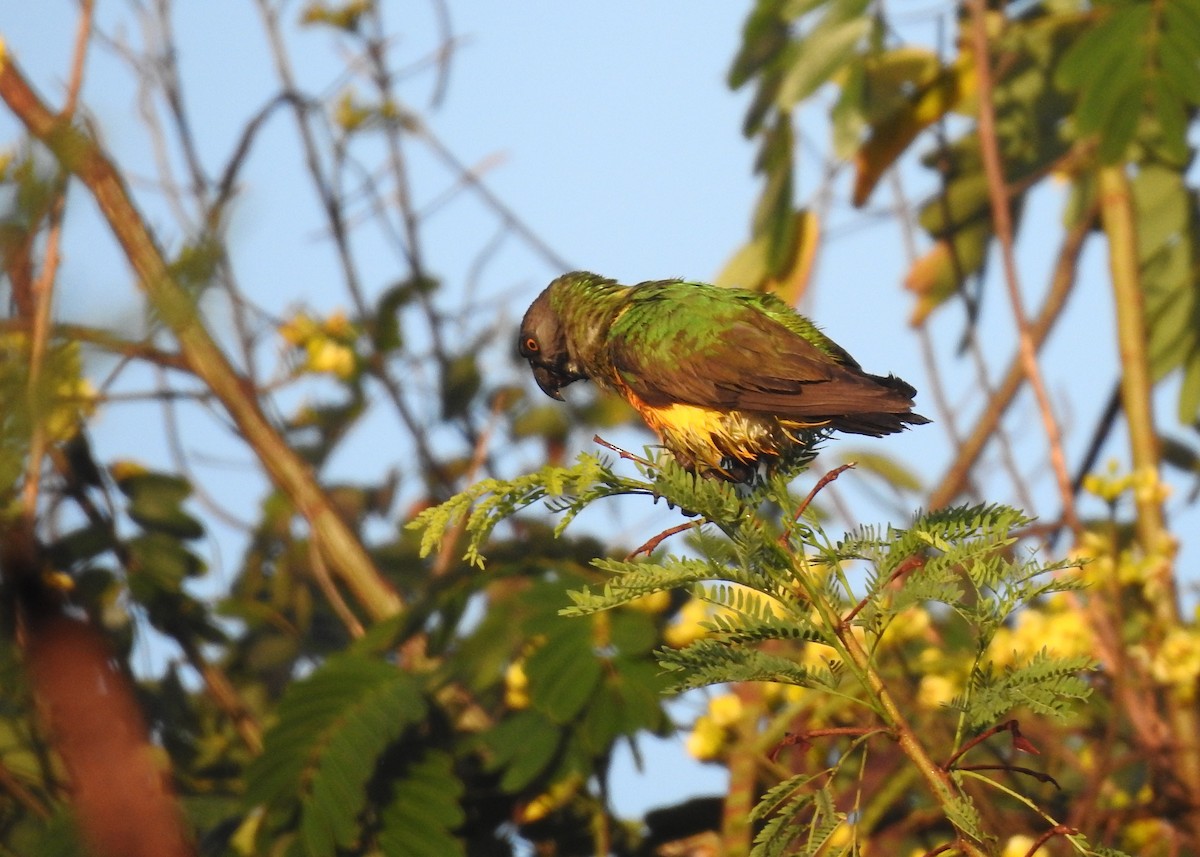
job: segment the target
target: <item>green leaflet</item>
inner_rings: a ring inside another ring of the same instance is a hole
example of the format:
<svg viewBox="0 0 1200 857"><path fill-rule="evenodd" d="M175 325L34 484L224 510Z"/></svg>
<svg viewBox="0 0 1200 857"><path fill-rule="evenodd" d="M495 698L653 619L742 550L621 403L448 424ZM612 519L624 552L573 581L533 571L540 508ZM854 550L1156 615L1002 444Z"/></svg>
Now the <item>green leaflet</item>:
<svg viewBox="0 0 1200 857"><path fill-rule="evenodd" d="M464 789L454 772L453 759L448 753L430 750L408 766L404 776L394 787L392 799L381 811L382 830L379 836L379 845L385 857L454 857L465 854L463 844L450 833L466 820L459 801Z"/></svg>
<svg viewBox="0 0 1200 857"><path fill-rule="evenodd" d="M367 801L365 788L381 754L427 714L422 686L416 678L383 661L351 655L331 657L315 674L291 686L279 706L280 721L266 734L264 752L248 769L246 803L298 805L301 816L300 832L306 853L313 855L333 854L337 848L349 846L359 834L358 816Z"/></svg>

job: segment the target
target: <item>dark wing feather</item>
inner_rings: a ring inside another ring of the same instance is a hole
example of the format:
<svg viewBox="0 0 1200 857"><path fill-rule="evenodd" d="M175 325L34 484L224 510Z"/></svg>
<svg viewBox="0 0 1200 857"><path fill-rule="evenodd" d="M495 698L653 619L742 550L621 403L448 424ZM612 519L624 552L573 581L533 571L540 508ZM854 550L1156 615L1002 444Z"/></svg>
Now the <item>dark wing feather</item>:
<svg viewBox="0 0 1200 857"><path fill-rule="evenodd" d="M722 304L718 316L696 315L692 329L688 328L686 301L645 300L633 302L610 330L609 346L613 366L632 392L652 407L680 403L724 411L736 410L765 413L801 421L824 421L841 430L867 434L880 434L898 430L906 423L925 421L910 411L915 390L900 379L866 374L854 364L842 365L802 337L748 304Z"/></svg>

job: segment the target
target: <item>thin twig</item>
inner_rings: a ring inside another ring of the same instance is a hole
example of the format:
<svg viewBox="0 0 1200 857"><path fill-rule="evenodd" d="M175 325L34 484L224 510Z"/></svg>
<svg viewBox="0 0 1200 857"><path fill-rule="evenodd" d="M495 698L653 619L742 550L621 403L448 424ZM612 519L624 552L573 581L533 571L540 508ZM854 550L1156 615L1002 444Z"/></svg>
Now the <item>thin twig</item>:
<svg viewBox="0 0 1200 857"><path fill-rule="evenodd" d="M71 65L63 108L60 114L66 118L73 117L76 111L79 97L82 86L88 48L90 44L94 18L94 0L80 0L80 14L77 25Z"/></svg>
<svg viewBox="0 0 1200 857"><path fill-rule="evenodd" d="M365 632L361 623L348 606L334 582L314 540L308 539L308 554L313 577L332 608L354 639L360 639Z"/></svg>
<svg viewBox="0 0 1200 857"><path fill-rule="evenodd" d="M848 462L829 471L815 484L798 508L793 518L793 524L799 520L820 491L839 477L843 472L856 467L856 462Z"/></svg>
<svg viewBox="0 0 1200 857"><path fill-rule="evenodd" d="M797 733L788 733L776 746L771 754L772 760L782 748L792 746L799 746L802 750L811 745L811 738L850 736L861 738L879 734L893 735L892 730L881 725L871 727L831 727L815 729Z"/></svg>
<svg viewBox="0 0 1200 857"><path fill-rule="evenodd" d="M944 853L956 847L958 843L956 842L948 842L926 852L922 857L936 857L936 855Z"/></svg>
<svg viewBox="0 0 1200 857"><path fill-rule="evenodd" d="M957 766L956 770L975 771L988 771L997 770L1027 775L1043 783L1053 784L1061 792L1061 787L1055 778L1048 774L1020 766L1004 764L976 764L972 765Z"/></svg>
<svg viewBox="0 0 1200 857"><path fill-rule="evenodd" d="M707 523L706 519L700 518L667 529L659 533L625 556L625 561L630 561L642 554L648 556L666 539L676 534L699 527Z"/></svg>
<svg viewBox="0 0 1200 857"><path fill-rule="evenodd" d="M654 467L653 462L643 457L638 456L623 449L605 440L597 434L593 436L593 442L619 454L620 458L633 461L646 467Z"/></svg>
<svg viewBox="0 0 1200 857"><path fill-rule="evenodd" d="M1030 325L1023 308L1020 284L1013 247L1013 226L997 137L989 47L987 0L970 0L971 31L978 81L978 126L980 149L989 190L994 230L1000 246L1005 281L1018 335L1019 351L1024 371L1037 401L1049 447L1050 462L1058 485L1064 518L1072 529L1078 531L1080 524L1077 516L1058 423L1039 368Z"/></svg>
<svg viewBox="0 0 1200 857"><path fill-rule="evenodd" d="M1012 719L991 727L965 742L947 761L942 767L946 770L951 769L956 761L972 749L994 735L1004 732L1008 732L1012 735L1014 746L1023 751L1036 754L1040 752L1020 734L1018 720Z"/></svg>
<svg viewBox="0 0 1200 857"><path fill-rule="evenodd" d="M879 589L881 590L892 584L906 574L924 565L926 560L923 556L915 555L907 558L898 565ZM870 594L862 598L841 620L841 627L848 627L857 614L866 607L870 600Z"/></svg>
<svg viewBox="0 0 1200 857"><path fill-rule="evenodd" d="M1024 857L1034 857L1046 842L1050 839L1056 836L1071 836L1079 834L1079 830L1067 825L1058 824L1046 831L1035 840L1030 846Z"/></svg>
<svg viewBox="0 0 1200 857"><path fill-rule="evenodd" d="M490 441L503 410L503 403L498 396L494 403L488 420L476 441L471 460L464 476L464 483L469 485L475 481L478 474L485 464ZM469 516L463 516L450 533L444 538L438 555L430 570L430 578L435 579L443 577L448 571L458 553L458 546L467 527Z"/></svg>
<svg viewBox="0 0 1200 857"><path fill-rule="evenodd" d="M65 197L65 182L57 182L56 193L49 210L49 230L41 271L32 283L31 298L33 313L30 330L27 399L32 429L25 480L22 489L22 503L23 513L30 528L34 527L36 519L42 467L47 445L45 418L49 395L42 388L42 375L48 343L54 284L60 261L60 245Z"/></svg>

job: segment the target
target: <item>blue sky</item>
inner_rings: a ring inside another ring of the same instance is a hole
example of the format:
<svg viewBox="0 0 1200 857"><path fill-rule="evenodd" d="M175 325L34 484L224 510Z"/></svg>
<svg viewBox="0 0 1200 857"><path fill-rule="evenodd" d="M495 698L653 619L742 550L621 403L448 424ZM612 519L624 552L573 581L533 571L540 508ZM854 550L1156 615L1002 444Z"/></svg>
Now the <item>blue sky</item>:
<svg viewBox="0 0 1200 857"><path fill-rule="evenodd" d="M723 80L738 43L746 3L620 2L577 4L541 2L448 4L458 38L445 104L425 116L431 130L467 165L487 164L483 181L569 264L632 282L674 276L710 280L746 236L758 184L751 171L755 147L739 133L746 96L729 92ZM825 228L836 237L825 246L804 310L872 372L895 372L919 387L922 412L937 419L917 338L905 324L911 305L900 285L907 267L899 229L890 221L837 204ZM327 245L314 239L320 220L301 170L290 118L280 115L268 125L249 165L231 229L234 258L244 286L266 305L309 304L322 311L345 304ZM196 137L211 169L222 163L244 121L276 90L254 7L248 0L180 3L177 21L187 101L198 118ZM1092 242L1074 298L1043 359L1072 460L1077 459L1117 372L1102 244ZM89 204L71 211L58 315L122 327L138 323L127 273ZM36 15L14 3L0 10L0 33L47 99L60 99L74 29L74 5L60 0L41 0ZM129 76L109 50L93 49L84 99L103 138L125 167L142 178L152 175L153 151L147 146ZM458 283L497 226L493 212L464 195L429 220L424 234L432 269ZM493 324L513 324L543 284L561 271L511 238L482 277L482 287L497 296ZM1038 306L1058 241L1063 188L1050 186L1038 192L1024 226L1020 262L1029 313ZM973 368L953 351L963 324L961 309L952 306L933 319L932 332L949 399L964 431L983 402ZM1057 514L1040 423L1028 394L1006 419L1023 471L1033 479L1038 513ZM847 441L833 452L859 447L896 456L932 485L950 458L945 426L934 425L879 442ZM100 456L168 462L163 439L146 432L144 412L112 408L96 428ZM705 789L704 780L673 746L652 751L650 768L679 768L645 790L615 788L618 807L627 810ZM1011 314L997 282L989 284L979 339L993 379L1015 351ZM330 91L340 63L327 31L292 32L301 81L316 91ZM387 14L401 37L395 48L401 66L426 54L434 45L431 7L421 3L389 3ZM188 442L220 459L217 498L237 509L257 488L236 466L246 455L221 438L192 435ZM390 439L370 420L334 464L348 475L376 466ZM433 200L446 188L450 173L418 146L412 146L416 197ZM399 261L365 239L373 292L389 285ZM123 3L100 3L99 14L106 31L138 36ZM407 79L402 90L414 109L426 112L433 78L426 71ZM838 485L865 523L885 513L845 477ZM814 193L822 164L806 151L801 156L800 201ZM801 114L803 132L821 149L828 138L818 108ZM234 564L236 543L218 535L209 542L217 569ZM910 198L933 188L931 177L913 166L902 173ZM134 187L153 222L170 223L162 204L143 184ZM989 500L1012 501L1011 486L1002 475L982 482ZM1165 427L1174 431L1173 385L1168 385L1160 408ZM635 533L643 522L637 510L621 513L622 529ZM932 23L913 19L913 35L932 39ZM0 114L0 140L15 136L12 120ZM1126 460L1120 432L1107 453ZM879 209L891 201L885 183L872 202ZM850 176L843 174L834 188L845 199ZM1197 518L1174 501L1181 523ZM997 473L995 449L985 457Z"/></svg>

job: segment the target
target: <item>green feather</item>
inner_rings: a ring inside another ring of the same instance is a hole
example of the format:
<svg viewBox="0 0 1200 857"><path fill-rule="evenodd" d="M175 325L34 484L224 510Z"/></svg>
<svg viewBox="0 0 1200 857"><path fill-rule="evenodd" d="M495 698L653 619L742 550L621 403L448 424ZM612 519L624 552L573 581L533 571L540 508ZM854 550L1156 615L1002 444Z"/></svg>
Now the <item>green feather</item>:
<svg viewBox="0 0 1200 857"><path fill-rule="evenodd" d="M729 477L725 463L733 459L740 479L746 468L765 460L768 464L808 446L817 432L834 430L878 436L928 421L912 411L913 388L896 377L871 375L817 327L773 295L677 280L651 281L628 287L591 273L575 272L556 279L533 304L522 322L521 349L544 390L557 398L559 388L584 377L628 399L684 465Z"/></svg>

